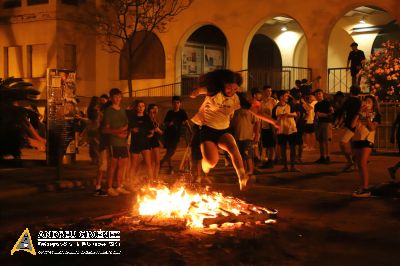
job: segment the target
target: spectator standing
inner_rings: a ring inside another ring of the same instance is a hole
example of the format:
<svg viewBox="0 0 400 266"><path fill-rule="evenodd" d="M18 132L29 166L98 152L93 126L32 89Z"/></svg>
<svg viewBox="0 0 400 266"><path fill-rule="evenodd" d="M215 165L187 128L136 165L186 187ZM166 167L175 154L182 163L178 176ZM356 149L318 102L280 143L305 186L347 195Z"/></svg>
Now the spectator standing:
<svg viewBox="0 0 400 266"><path fill-rule="evenodd" d="M159 177L160 165L160 139L162 134L163 136L163 132L160 128L160 125L158 117L158 112L159 108L158 105L154 104L149 104L148 107L148 115L152 121L154 130L153 135L150 139L151 159L152 163L153 175L154 179Z"/></svg>
<svg viewBox="0 0 400 266"><path fill-rule="evenodd" d="M151 155L151 150L150 141L154 134L154 126L149 116L145 112L145 103L141 100L135 101L133 110L129 114L128 118L129 122L129 129L131 133L130 153L131 157L130 166L130 177L136 179L133 181L137 181L136 176L139 166L139 155L141 154L146 167L147 175L148 180L154 180L153 173Z"/></svg>
<svg viewBox="0 0 400 266"><path fill-rule="evenodd" d="M305 126L304 130L305 146L306 144L305 150L313 150L315 147L315 123L314 125L315 115L314 108L316 103L317 103L315 96L311 94L311 95L307 96L305 102L303 102L303 107L306 111L305 120Z"/></svg>
<svg viewBox="0 0 400 266"><path fill-rule="evenodd" d="M276 135L275 129L270 125L272 124L262 121L261 124L261 131L262 153L265 151L265 156L266 160L262 163L262 168L273 168L274 164L275 157ZM263 89L263 98L261 103L260 114L267 117L272 117L272 111L277 104L276 99L272 97L272 89L270 85L266 85Z"/></svg>
<svg viewBox="0 0 400 266"><path fill-rule="evenodd" d="M129 194L129 192L122 187L122 181L128 161L127 136L128 138L128 120L125 109L121 107L122 93L117 87L110 90L110 96L112 105L105 110L104 115L104 122L103 133L109 134L110 151L109 160L110 162L108 174L108 188L107 193L111 196L117 196L120 194ZM117 185L117 189L113 189L113 180L115 173L117 176L116 181Z"/></svg>
<svg viewBox="0 0 400 266"><path fill-rule="evenodd" d="M315 90L316 99L318 102L315 106L314 110L316 115L317 120L316 131L316 138L319 143L320 151L320 158L315 163L325 163L330 164L330 152L329 148L332 137L332 115L334 114L334 110L332 105L328 100L324 99L324 92L320 89Z"/></svg>
<svg viewBox="0 0 400 266"><path fill-rule="evenodd" d="M368 162L374 143L375 135L375 131L377 126L381 121L381 116L378 109L378 104L376 100L373 96L366 96L363 101L360 113L356 115L351 126L355 128L355 131L352 144L354 151L356 163L357 163L360 180L360 186L353 194L354 197L369 197L371 194L368 188L369 183Z"/></svg>
<svg viewBox="0 0 400 266"><path fill-rule="evenodd" d="M189 129L188 118L187 114L181 107L181 100L179 96L172 96L172 110L169 110L166 115L164 121L164 145L167 151L160 163L160 168L167 161L169 169L169 174L173 174L173 169L171 161L171 158L175 153L180 137L181 133L182 125L186 125Z"/></svg>
<svg viewBox="0 0 400 266"><path fill-rule="evenodd" d="M350 95L348 99L344 102L343 107L343 111L339 120L339 126L344 120L344 130L343 134L339 143L340 148L344 155L346 160L346 164L343 169L343 171L350 171L354 163L353 163L351 147L350 142L354 135L355 129L352 125L353 121L360 111L361 107L361 101L358 96L360 92L360 88L357 86L350 86Z"/></svg>
<svg viewBox="0 0 400 266"><path fill-rule="evenodd" d="M297 131L295 119L297 115L293 107L288 103L289 97L289 92L281 90L278 95L279 99L278 103L274 108L272 113L272 117L277 120L279 127L277 134L278 143L280 147L282 162L284 166L281 171L283 172L287 172L289 171L287 159L287 144L289 144L290 150L290 166L291 164L290 172L300 172L295 166L296 153L295 149L296 139L296 135Z"/></svg>

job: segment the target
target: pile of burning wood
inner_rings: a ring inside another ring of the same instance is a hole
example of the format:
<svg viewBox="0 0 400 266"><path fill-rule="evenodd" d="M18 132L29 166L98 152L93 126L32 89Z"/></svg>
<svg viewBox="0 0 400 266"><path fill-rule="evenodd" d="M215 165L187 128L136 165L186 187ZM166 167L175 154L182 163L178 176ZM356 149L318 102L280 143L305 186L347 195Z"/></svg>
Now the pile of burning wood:
<svg viewBox="0 0 400 266"><path fill-rule="evenodd" d="M220 193L216 192L204 191L200 193L191 191L183 186L173 189L163 186L150 187L141 188L136 207L141 218L142 223L157 225L168 223L175 223L184 222L186 227L193 228L224 228L239 227L243 225L256 225L276 222L277 214L277 210L273 210L247 203L245 201L229 196L224 196Z"/></svg>

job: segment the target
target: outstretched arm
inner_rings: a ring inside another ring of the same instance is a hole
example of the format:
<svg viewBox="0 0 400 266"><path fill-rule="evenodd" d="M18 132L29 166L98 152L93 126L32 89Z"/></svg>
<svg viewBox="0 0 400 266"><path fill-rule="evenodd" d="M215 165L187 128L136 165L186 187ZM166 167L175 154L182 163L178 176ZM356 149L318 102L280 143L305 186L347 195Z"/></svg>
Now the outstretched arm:
<svg viewBox="0 0 400 266"><path fill-rule="evenodd" d="M197 88L193 90L190 96L191 98L195 98L199 95L204 95L208 93L208 91L206 87L197 87Z"/></svg>

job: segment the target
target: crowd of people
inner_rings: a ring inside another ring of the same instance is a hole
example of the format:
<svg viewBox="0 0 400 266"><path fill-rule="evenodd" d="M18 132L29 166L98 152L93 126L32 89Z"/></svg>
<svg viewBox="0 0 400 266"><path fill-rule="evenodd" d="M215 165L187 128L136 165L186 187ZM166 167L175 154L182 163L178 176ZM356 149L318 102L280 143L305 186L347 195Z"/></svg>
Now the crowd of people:
<svg viewBox="0 0 400 266"><path fill-rule="evenodd" d="M296 86L290 90L275 90L267 85L260 89L252 88L249 95L239 91L243 80L240 74L227 70L217 70L206 74L200 80L199 85L192 93L191 97L206 95L204 100L195 116L189 120L187 113L181 107L181 99L177 96L172 97L172 109L167 112L162 123L158 116L158 106L154 104L147 105L139 99L126 108L121 106L122 94L118 88L110 89L109 96L93 97L87 111L89 121L87 132L90 154L93 161L99 164L96 186L96 194L115 196L128 193L132 184L139 185L158 178L160 174L160 167L167 164L169 174L174 173L171 159L177 148L183 127L187 128L191 136L190 144L193 180L199 182L211 182L207 174L217 165L221 149L236 171L240 189L245 190L250 182L254 181L260 169L273 168L280 163L282 172L302 172L298 165L303 162L303 151L319 149L320 156L315 164L329 164L333 129L341 129L340 147L346 160L342 172L357 171L361 183L352 195L356 197L370 197L369 184L368 163L374 144L376 126L382 121L377 100L373 95L364 95L360 98L360 87L352 85L350 89L350 94L347 98L343 93L338 93L333 97L327 97L321 89L313 90L306 80L296 82ZM142 164L146 173L145 181L137 174ZM397 165L388 170L394 178ZM162 148L166 149L164 157L160 158ZM103 179L107 179L107 186L102 186Z"/></svg>

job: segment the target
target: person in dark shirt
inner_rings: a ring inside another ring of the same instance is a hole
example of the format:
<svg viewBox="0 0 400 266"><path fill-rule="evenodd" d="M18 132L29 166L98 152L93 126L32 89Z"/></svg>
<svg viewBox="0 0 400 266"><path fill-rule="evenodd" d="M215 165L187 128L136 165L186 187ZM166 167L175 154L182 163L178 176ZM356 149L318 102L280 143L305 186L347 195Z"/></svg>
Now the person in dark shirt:
<svg viewBox="0 0 400 266"><path fill-rule="evenodd" d="M316 133L316 137L319 143L320 149L320 158L315 163L330 163L329 150L329 144L332 138L332 116L334 112L333 107L330 102L324 99L324 92L320 89L315 90L315 95L318 102L315 106L315 109L314 109L317 120Z"/></svg>
<svg viewBox="0 0 400 266"><path fill-rule="evenodd" d="M358 44L354 41L350 46L352 50L349 54L348 57L347 64L347 68L349 68L349 63L350 65L350 70L352 78L352 85L358 85L360 84L360 80L361 79L357 78L357 75L362 68L366 58L365 57L364 53L362 50L358 50Z"/></svg>
<svg viewBox="0 0 400 266"><path fill-rule="evenodd" d="M352 125L354 120L356 116L359 112L361 108L361 101L358 96L360 92L360 88L357 86L350 86L350 97L344 102L341 115L339 118L339 124L344 124L344 132L340 141L339 145L345 157L347 162L342 171L349 171L354 164L352 158L352 154L350 142L354 135L355 128Z"/></svg>
<svg viewBox="0 0 400 266"><path fill-rule="evenodd" d="M141 100L137 100L134 105L134 109L128 113L129 129L131 133L131 140L130 149L131 161L130 170L131 178L135 178L138 170L139 162L139 155L141 154L145 163L148 177L149 181L154 179L151 161L151 153L150 140L153 136L154 132L154 126L149 116L145 112L145 103Z"/></svg>
<svg viewBox="0 0 400 266"><path fill-rule="evenodd" d="M169 173L172 174L173 170L172 166L171 159L175 152L180 138L182 125L185 125L190 131L190 127L188 123L188 118L187 114L181 107L181 100L179 96L172 96L172 103L173 109L168 111L165 117L164 122L164 145L167 150L165 154L160 163L160 168L167 161L169 168Z"/></svg>

